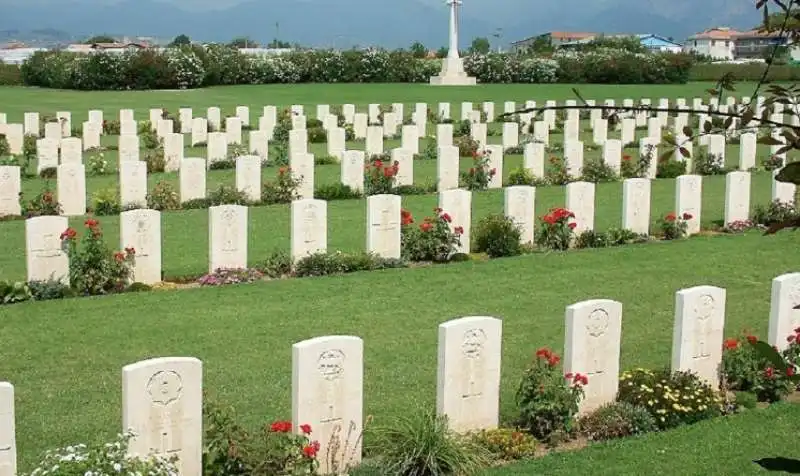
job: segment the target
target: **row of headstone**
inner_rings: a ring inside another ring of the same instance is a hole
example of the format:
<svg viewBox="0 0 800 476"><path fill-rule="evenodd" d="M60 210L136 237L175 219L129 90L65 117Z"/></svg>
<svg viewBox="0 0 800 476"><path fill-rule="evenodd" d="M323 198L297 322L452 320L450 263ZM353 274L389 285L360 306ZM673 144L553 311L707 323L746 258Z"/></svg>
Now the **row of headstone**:
<svg viewBox="0 0 800 476"><path fill-rule="evenodd" d="M292 424L295 432L303 424L310 424L320 445L320 472L325 475L336 466L340 468L360 461L363 424L363 387L364 381L363 340L354 336L325 336L298 342L292 346ZM200 359L184 357L147 359L124 367L122 371L122 430L135 432L128 451L133 456L178 457L179 474L200 476L202 469L202 412L203 368ZM437 391L437 413L447 417L452 430L459 433L496 428L499 420L502 342L502 319L486 316L470 316L441 323L438 328ZM619 385L622 303L607 299L594 299L567 306L565 317L564 372L585 374L588 378L579 413L585 414L615 400ZM695 286L675 293L675 312L671 369L694 373L714 387L718 387L726 313L726 289L714 286ZM786 347L786 339L800 323L800 311L793 308L800 303L800 273L790 273L773 279L768 342L782 349ZM0 450L0 468L13 475L16 467L14 387L4 381L0 386L0 438L5 444Z"/></svg>

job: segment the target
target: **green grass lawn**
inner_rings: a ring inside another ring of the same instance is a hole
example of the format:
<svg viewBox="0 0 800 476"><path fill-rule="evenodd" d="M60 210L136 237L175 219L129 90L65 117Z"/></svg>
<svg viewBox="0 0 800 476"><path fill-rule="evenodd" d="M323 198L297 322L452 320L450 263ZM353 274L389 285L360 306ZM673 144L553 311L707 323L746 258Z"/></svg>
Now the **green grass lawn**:
<svg viewBox="0 0 800 476"><path fill-rule="evenodd" d="M501 417L506 422L515 416L513 394L519 378L537 347L546 345L562 351L565 306L591 298L611 298L623 302L622 368L669 365L676 290L702 284L721 286L728 290L726 334L734 334L746 327L763 336L767 328L771 280L775 276L800 269L796 234L784 233L769 237L754 234L699 237L679 242L661 242L617 248L531 255L523 257L401 270L388 270L335 277L286 280L236 286L28 303L3 307L0 331L0 377L17 385L18 443L24 469L47 447L111 435L120 429L120 370L123 365L145 358L174 355L196 356L205 362L205 388L236 407L246 425L290 415L291 371L291 344L311 337L334 334L356 334L365 340L365 413L379 419L435 404L437 327L441 322L468 315L496 315L505 321L501 392Z"/></svg>
<svg viewBox="0 0 800 476"><path fill-rule="evenodd" d="M650 434L643 437L622 440L596 445L582 451L552 454L532 462L513 465L488 471L486 475L499 476L536 475L560 476L586 474L614 476L625 475L675 475L688 476L735 475L762 475L768 472L755 462L764 459L787 458L795 462L776 474L796 474L800 464L796 438L800 416L800 405L780 404L766 409L708 421L667 432Z"/></svg>
<svg viewBox="0 0 800 476"><path fill-rule="evenodd" d="M37 112L54 116L57 111L72 111L73 122L87 120L89 109L100 109L109 114L106 118L118 118L118 109L134 108L138 119L148 120L148 108L163 107L175 112L180 107L194 107L196 116L207 107L218 106L226 113L233 114L236 106L250 106L252 115L266 105L288 106L294 104L312 107L318 104L338 104L351 103L364 107L370 103L385 104L395 102L407 104L407 108L417 102L426 102L432 106L439 102L451 102L452 113L459 111L461 101L481 102L494 100L497 113L502 111L502 101L535 101L575 99L573 88L577 88L585 98L622 100L626 98L652 98L657 105L657 98L686 98L691 105L691 97L707 97L706 90L714 86L709 82L694 82L681 85L643 85L497 84L490 84L471 87L434 87L424 84L313 84L232 86L180 91L68 91L18 87L0 87L0 111L9 114L9 122L21 122L24 112ZM739 83L736 88L739 96L751 94L755 83ZM313 109L306 113L311 116L317 112Z"/></svg>

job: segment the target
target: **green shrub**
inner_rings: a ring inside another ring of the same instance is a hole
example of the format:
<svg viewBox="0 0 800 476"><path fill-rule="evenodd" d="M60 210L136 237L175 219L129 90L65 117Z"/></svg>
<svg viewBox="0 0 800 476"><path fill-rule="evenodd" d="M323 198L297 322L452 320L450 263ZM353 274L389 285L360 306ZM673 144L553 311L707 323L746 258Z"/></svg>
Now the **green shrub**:
<svg viewBox="0 0 800 476"><path fill-rule="evenodd" d="M145 161L148 174L163 173L166 167L166 159L163 147L158 147L158 148L147 150L144 155L144 161Z"/></svg>
<svg viewBox="0 0 800 476"><path fill-rule="evenodd" d="M754 393L738 391L734 393L734 401L737 407L741 409L753 409L757 408L758 398Z"/></svg>
<svg viewBox="0 0 800 476"><path fill-rule="evenodd" d="M320 125L320 126L307 129L308 139L309 143L327 143L327 133L325 129Z"/></svg>
<svg viewBox="0 0 800 476"><path fill-rule="evenodd" d="M653 370L638 369L624 372L620 378L618 397L618 401L646 408L655 419L660 430L692 423L720 415L722 411L720 394L696 375L688 372L672 372L668 369Z"/></svg>
<svg viewBox="0 0 800 476"><path fill-rule="evenodd" d="M730 390L754 393L759 401L770 402L779 401L791 392L794 386L787 376L775 370L774 365L752 346L749 342L757 343L758 337L751 335L744 335L738 338L729 338L724 341L722 359L720 370L726 386Z"/></svg>
<svg viewBox="0 0 800 476"><path fill-rule="evenodd" d="M335 183L321 185L316 188L314 192L314 198L328 201L354 199L362 198L363 194L356 190L354 190L350 187L339 182Z"/></svg>
<svg viewBox="0 0 800 476"><path fill-rule="evenodd" d="M659 161L657 165L657 171L656 178L676 178L682 175L686 174L687 162L673 159L669 159L667 160Z"/></svg>
<svg viewBox="0 0 800 476"><path fill-rule="evenodd" d="M227 170L236 168L236 160L233 158L228 158L226 159L218 159L210 162L208 166L209 170Z"/></svg>
<svg viewBox="0 0 800 476"><path fill-rule="evenodd" d="M620 228L611 228L606 231L606 239L609 246L620 246L635 243L639 243L647 241L648 239L647 235L640 235L628 229Z"/></svg>
<svg viewBox="0 0 800 476"><path fill-rule="evenodd" d="M339 160L337 157L329 155L315 155L314 160L315 165L329 165L338 164Z"/></svg>
<svg viewBox="0 0 800 476"><path fill-rule="evenodd" d="M0 157L2 157L10 155L10 146L8 142L7 138L5 134L0 134Z"/></svg>
<svg viewBox="0 0 800 476"><path fill-rule="evenodd" d="M272 253L264 260L254 265L254 268L258 270L268 277L276 279L291 275L293 267L293 261L289 253L281 250L277 250Z"/></svg>
<svg viewBox="0 0 800 476"><path fill-rule="evenodd" d="M298 189L301 183L300 179L296 178L291 174L291 170L287 167L281 167L278 171L275 182L266 182L262 184L261 201L264 204L290 203L298 198Z"/></svg>
<svg viewBox="0 0 800 476"><path fill-rule="evenodd" d="M403 476L420 476L449 475L471 476L479 474L482 469L489 464L490 459L488 451L470 439L455 434L449 430L446 416L437 415L430 410L400 417L385 424L375 423L366 431L365 444L367 450L376 454L384 474Z"/></svg>
<svg viewBox="0 0 800 476"><path fill-rule="evenodd" d="M108 163L103 152L95 150L86 158L86 170L88 175L93 176L105 175L109 173Z"/></svg>
<svg viewBox="0 0 800 476"><path fill-rule="evenodd" d="M28 283L33 299L39 301L60 299L74 297L75 293L68 285L63 283L62 281L51 278L43 281L30 281Z"/></svg>
<svg viewBox="0 0 800 476"><path fill-rule="evenodd" d="M727 64L719 63L698 63L693 66L690 71L690 81L717 81L724 76L729 74L737 81L761 81L764 73L768 66L762 63ZM766 78L768 82L777 82L786 81L795 82L800 80L800 68L793 65L779 65L773 64L769 66L769 72Z"/></svg>
<svg viewBox="0 0 800 476"><path fill-rule="evenodd" d="M536 454L537 442L532 436L520 430L508 428L496 428L498 429L482 430L470 435L475 444L484 448L491 454L494 460L504 462L533 458Z"/></svg>
<svg viewBox="0 0 800 476"><path fill-rule="evenodd" d="M418 226L414 224L413 216L406 210L401 210L401 236L402 258L408 261L420 261L447 262L452 258L461 242L460 238L463 233L463 227L457 226L451 231L450 226L452 219L450 215L438 207L434 209L435 217L427 217Z"/></svg>
<svg viewBox="0 0 800 476"><path fill-rule="evenodd" d="M617 402L604 405L578 420L580 429L590 440L601 441L631 436L656 431L658 427L654 418L645 408L622 402Z"/></svg>
<svg viewBox="0 0 800 476"><path fill-rule="evenodd" d="M219 268L199 278L195 281L202 286L222 286L235 284L250 283L260 280L263 276L261 272L256 269L237 269Z"/></svg>
<svg viewBox="0 0 800 476"><path fill-rule="evenodd" d="M0 281L0 304L12 304L30 300L33 296L28 284L24 282L20 282Z"/></svg>
<svg viewBox="0 0 800 476"><path fill-rule="evenodd" d="M419 153L414 155L414 160L436 160L438 156L438 152L437 143L435 140L428 140L424 149Z"/></svg>
<svg viewBox="0 0 800 476"><path fill-rule="evenodd" d="M137 292L147 292L152 290L152 286L139 282L134 282L127 286L124 290L124 292L128 292L132 293Z"/></svg>
<svg viewBox="0 0 800 476"><path fill-rule="evenodd" d="M147 196L147 202L148 208L161 211L170 210L176 210L181 208L180 198L178 193L175 189L173 185L166 181L159 181Z"/></svg>
<svg viewBox="0 0 800 476"><path fill-rule="evenodd" d="M22 214L27 217L46 216L56 216L62 214L62 207L56 200L55 195L50 186L49 182L45 182L45 184L41 191L31 200L22 204Z"/></svg>
<svg viewBox="0 0 800 476"><path fill-rule="evenodd" d="M474 251L480 253L484 252L491 258L495 258L520 255L522 251L520 242L521 240L521 228L511 219L501 214L487 215L479 221L475 229L473 236L473 245Z"/></svg>
<svg viewBox="0 0 800 476"><path fill-rule="evenodd" d="M584 163L582 167L582 175L581 180L587 182L600 183L617 181L619 178L615 171L601 158L595 158L588 158Z"/></svg>
<svg viewBox="0 0 800 476"><path fill-rule="evenodd" d="M704 150L699 150L693 157L693 173L701 175L721 175L727 172L723 158L717 155L708 153Z"/></svg>
<svg viewBox="0 0 800 476"><path fill-rule="evenodd" d="M766 205L756 205L754 209L752 221L754 224L768 227L774 224L783 222L800 216L794 204L775 200Z"/></svg>
<svg viewBox="0 0 800 476"><path fill-rule="evenodd" d="M6 64L0 61L0 86L18 86L23 85L22 74L18 65L10 64Z"/></svg>
<svg viewBox="0 0 800 476"><path fill-rule="evenodd" d="M534 186L538 185L540 181L536 178L530 170L523 167L519 167L512 170L509 174L505 185L510 186L520 185L525 186Z"/></svg>
<svg viewBox="0 0 800 476"><path fill-rule="evenodd" d="M464 188L471 191L477 191L486 190L490 182L497 173L497 169L491 168L489 161L490 159L488 151L474 153L472 160L472 166L466 171L460 173L460 187Z"/></svg>
<svg viewBox="0 0 800 476"><path fill-rule="evenodd" d="M562 251L566 250L570 247L576 225L574 221L575 215L569 210L562 208L550 209L549 213L540 218L540 223L535 232L535 244L541 248L557 251Z"/></svg>
<svg viewBox="0 0 800 476"><path fill-rule="evenodd" d="M454 138L453 145L459 149L459 157L472 157L476 155L479 147L479 143L468 135L457 137Z"/></svg>
<svg viewBox="0 0 800 476"><path fill-rule="evenodd" d="M57 178L57 168L55 167L47 167L42 169L41 169L39 173L39 177L43 179L53 179Z"/></svg>
<svg viewBox="0 0 800 476"><path fill-rule="evenodd" d="M140 136L142 143L143 147L148 150L154 149L158 148L162 146L161 141L158 137L156 132L148 128L148 129L140 132Z"/></svg>
<svg viewBox="0 0 800 476"><path fill-rule="evenodd" d="M76 231L69 227L61 236L69 257L69 270L70 284L79 295L100 295L123 291L131 275L135 251L131 248L127 248L123 251L112 252L106 244L98 221L90 218L85 221L86 230L83 238L78 240Z"/></svg>
<svg viewBox="0 0 800 476"><path fill-rule="evenodd" d="M601 248L609 246L607 235L605 233L592 230L585 230L576 237L574 246L579 249L586 248Z"/></svg>
<svg viewBox="0 0 800 476"><path fill-rule="evenodd" d="M110 188L101 189L93 193L91 199L91 208L93 213L98 216L113 215L118 215L121 211L119 191L116 187L108 187Z"/></svg>
<svg viewBox="0 0 800 476"><path fill-rule="evenodd" d="M391 268L406 267L405 263L400 260L382 258L370 253L362 253L348 254L337 251L335 252L320 252L311 254L297 261L294 265L294 276L299 277L313 277L373 270Z"/></svg>
<svg viewBox="0 0 800 476"><path fill-rule="evenodd" d="M564 374L559 363L561 358L548 348L539 348L536 353L532 364L525 370L516 394L516 402L519 410L518 425L525 429L538 439L544 441L555 442L574 431L579 402L584 394L583 387L589 383L588 378L581 374Z"/></svg>
<svg viewBox="0 0 800 476"><path fill-rule="evenodd" d="M436 193L437 188L437 184L425 184L421 185L407 185L395 186L394 193L398 195L423 195L427 194Z"/></svg>
<svg viewBox="0 0 800 476"><path fill-rule="evenodd" d="M222 184L209 193L206 200L209 206L232 205L248 205L250 202L245 192L238 190L236 187Z"/></svg>

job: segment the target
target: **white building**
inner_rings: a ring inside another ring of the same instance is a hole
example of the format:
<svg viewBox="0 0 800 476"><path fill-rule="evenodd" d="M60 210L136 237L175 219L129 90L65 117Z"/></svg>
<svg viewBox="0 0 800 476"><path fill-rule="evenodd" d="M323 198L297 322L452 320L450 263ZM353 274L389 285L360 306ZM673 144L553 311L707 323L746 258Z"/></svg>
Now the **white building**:
<svg viewBox="0 0 800 476"><path fill-rule="evenodd" d="M718 28L713 28L689 37L684 44L684 51L705 55L709 56L716 60L733 60L735 56L735 41L740 32L726 27L720 27Z"/></svg>

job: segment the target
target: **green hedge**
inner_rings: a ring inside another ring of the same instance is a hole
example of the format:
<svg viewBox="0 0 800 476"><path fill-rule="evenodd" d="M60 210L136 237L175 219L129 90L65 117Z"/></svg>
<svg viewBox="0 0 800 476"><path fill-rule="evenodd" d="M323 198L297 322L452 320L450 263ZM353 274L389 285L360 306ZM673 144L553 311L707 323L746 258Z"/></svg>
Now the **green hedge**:
<svg viewBox="0 0 800 476"><path fill-rule="evenodd" d="M408 51L363 50L335 51L321 50L297 51L276 55L245 55L234 49L219 45L212 45L204 48L199 46L131 51L120 53L97 52L86 54L59 51L37 52L22 65L22 79L26 85L65 89L95 90L162 89L191 88L220 85L284 83L362 83L371 82L394 83L425 83L440 70L441 60L418 58ZM656 54L637 54L619 50L598 50L579 54L558 54L548 58L539 58L497 53L468 55L463 59L466 71L483 83L551 83L555 82L630 83L681 83L687 80L692 61L688 55Z"/></svg>
<svg viewBox="0 0 800 476"><path fill-rule="evenodd" d="M22 85L23 83L20 68L18 65L6 64L0 61L0 85L4 86L15 85Z"/></svg>
<svg viewBox="0 0 800 476"><path fill-rule="evenodd" d="M695 81L718 81L725 73L731 73L735 80L744 81L759 81L767 67L765 63L731 64L707 63L697 64L691 69L690 76L690 80ZM796 81L800 80L800 66L796 65L771 65L767 79L770 81Z"/></svg>

